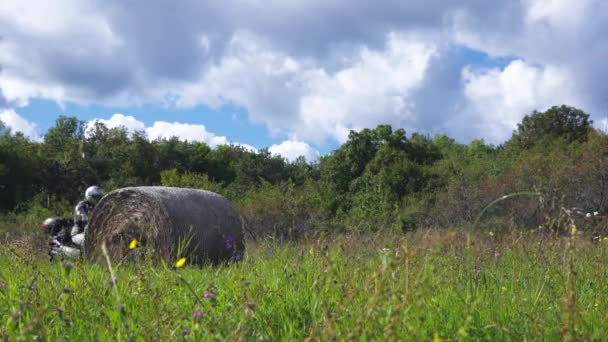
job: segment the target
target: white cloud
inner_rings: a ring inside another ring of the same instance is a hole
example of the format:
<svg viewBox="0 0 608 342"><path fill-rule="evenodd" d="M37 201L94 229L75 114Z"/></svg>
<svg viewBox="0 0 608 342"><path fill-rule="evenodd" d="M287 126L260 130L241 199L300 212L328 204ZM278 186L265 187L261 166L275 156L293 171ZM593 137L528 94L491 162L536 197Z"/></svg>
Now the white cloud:
<svg viewBox="0 0 608 342"><path fill-rule="evenodd" d="M38 132L37 125L24 119L12 109L0 111L0 120L9 128L14 132L21 132L27 137L35 141L40 141L41 138Z"/></svg>
<svg viewBox="0 0 608 342"><path fill-rule="evenodd" d="M110 0L56 0L50 5L34 0L0 1L0 23L3 38L0 42L0 83L1 101L12 107L25 105L30 98L44 98L63 103L118 105L122 108L145 103L187 107L201 104L217 107L227 104L236 104L248 112L250 122L264 124L273 135L296 141L304 140L319 143L329 139L344 141L349 130L389 123L422 132L433 132L444 127L460 125L456 138L489 137L493 140L505 137L522 110L570 101L594 115L601 110L608 92L606 54L608 47L608 2L603 0L431 1L384 1L372 6L365 2L323 1L319 0L295 1L181 1L176 6L157 1L141 3ZM446 46L466 46L481 54L525 61L525 67L510 66L482 72L485 63L472 59L477 65L466 70L472 76L464 82L447 87L438 79L429 83L429 75L448 68L442 76L458 80L464 64L444 60ZM528 96L517 86L508 86L509 74L517 74L542 88L529 88ZM209 132L200 128L178 127L181 134L198 137ZM495 102L486 92L500 95ZM566 91L552 83L565 85ZM484 90L482 84L494 86Z"/></svg>
<svg viewBox="0 0 608 342"><path fill-rule="evenodd" d="M241 32L234 37L227 56L219 64L212 67L201 81L184 85L176 103L181 106L190 106L202 103L212 104L217 107L231 102L246 107L253 121L266 124L274 132L287 131L293 138L320 141L330 137L342 142L346 141L349 129L358 129L386 122L398 124L414 119L412 111L415 104L410 95L421 83L436 49L433 45L416 38L396 33L389 33L384 49L376 50L363 46L346 66L333 73L306 60L299 61L272 48L266 41L250 34Z"/></svg>
<svg viewBox="0 0 608 342"><path fill-rule="evenodd" d="M607 134L608 134L608 117L605 117L598 120L594 121L593 126L597 129L602 131Z"/></svg>
<svg viewBox="0 0 608 342"><path fill-rule="evenodd" d="M250 152L257 153L258 153L258 149L253 146L248 144L238 143L233 143L233 145L236 145L241 147Z"/></svg>
<svg viewBox="0 0 608 342"><path fill-rule="evenodd" d="M167 122L157 121L152 126L147 128L146 131L150 139L166 138L177 137L182 140L204 142L213 147L229 143L228 139L224 136L218 136L213 133L208 131L204 125L187 124L176 122L171 123Z"/></svg>
<svg viewBox="0 0 608 342"><path fill-rule="evenodd" d="M289 161L292 162L301 156L304 156L308 162L315 161L320 157L320 153L316 150L306 143L301 141L294 141L288 140L279 144L275 144L269 147L269 152L274 155L275 154L279 155L285 158Z"/></svg>
<svg viewBox="0 0 608 342"><path fill-rule="evenodd" d="M58 0L51 3L43 3L33 0L0 2L0 24L3 28L2 37L0 41L0 60L2 64L2 71L0 75L0 87L7 101L16 106L26 106L30 98L40 97L53 100L61 104L66 101L83 102L94 101L95 95L80 82L76 80L82 77L92 79L93 74L97 73L99 83L103 83L105 76L115 76L108 65L122 62L118 59L113 59L111 55L121 44L119 37L114 33L99 7L94 1ZM89 65L86 70L80 68L89 62L98 66ZM59 80L60 74L67 77L67 81Z"/></svg>
<svg viewBox="0 0 608 342"><path fill-rule="evenodd" d="M90 122L88 126L90 127L92 123L97 122L103 123L106 127L112 129L112 128L123 127L132 132L137 131L145 131L146 128L144 123L138 120L132 116L126 116L123 114L117 113L112 115L111 119L95 119Z"/></svg>
<svg viewBox="0 0 608 342"><path fill-rule="evenodd" d="M585 18L592 4L591 0L579 0L575 1L567 0L527 0L523 2L527 5L527 20L532 23L545 22L557 29L563 29L570 30L580 28L580 25L584 24Z"/></svg>
<svg viewBox="0 0 608 342"><path fill-rule="evenodd" d="M553 105L567 104L572 105L579 105L580 101L576 89L570 82L571 78L567 70L551 65L542 67L530 65L521 60L515 60L502 70L495 68L487 70L476 70L472 67L468 67L463 70L464 94L469 105L466 109L464 116L454 120L456 125L460 124L460 129L464 131L483 132L483 136L494 142L500 142L509 138L512 131L525 115L535 110L544 110Z"/></svg>
<svg viewBox="0 0 608 342"><path fill-rule="evenodd" d="M124 127L130 132L139 131L145 131L148 136L151 140L176 137L181 140L188 141L204 142L211 147L232 143L224 136L219 136L212 132L209 132L204 125L190 124L186 123L157 121L152 124L152 126L146 127L145 123L136 119L135 117L117 113L109 119L96 119L92 120L88 123L88 127L92 126L94 122L100 122L104 124L109 128ZM235 143L251 151L257 151L253 146L245 144Z"/></svg>

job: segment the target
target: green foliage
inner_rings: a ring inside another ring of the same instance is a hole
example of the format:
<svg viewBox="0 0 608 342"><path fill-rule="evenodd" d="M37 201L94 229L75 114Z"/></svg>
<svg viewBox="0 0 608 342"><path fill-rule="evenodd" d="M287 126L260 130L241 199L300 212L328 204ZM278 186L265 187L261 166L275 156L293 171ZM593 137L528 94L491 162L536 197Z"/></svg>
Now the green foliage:
<svg viewBox="0 0 608 342"><path fill-rule="evenodd" d="M344 236L294 244L261 243L249 244L246 258L241 263L214 267L174 269L159 267L146 262L114 264L115 281L103 264L49 262L17 247L9 251L4 245L0 251L0 337L4 340L141 340L160 341L185 339L200 340L432 340L436 337L445 340L601 340L605 338L608 297L604 295L608 272L604 264L608 256L608 246L575 239L548 239L519 232L512 235L467 234L460 231L424 231L406 236L382 235Z"/></svg>
<svg viewBox="0 0 608 342"><path fill-rule="evenodd" d="M563 105L561 106L555 106L542 113L535 111L530 115L526 115L518 126L517 131L512 138L513 142L521 148L528 148L537 144L547 143L551 140L558 137L562 138L569 142L584 140L591 129L592 122L589 118L589 114L572 107Z"/></svg>
<svg viewBox="0 0 608 342"><path fill-rule="evenodd" d="M161 172L160 178L161 178L161 186L175 187L188 188L212 191L214 192L221 193L222 189L221 185L210 181L206 174L198 174L187 172L181 175L178 173L177 169L172 169Z"/></svg>
<svg viewBox="0 0 608 342"><path fill-rule="evenodd" d="M244 193L228 194L241 213L248 238L255 240L270 238L276 238L282 240L298 239L304 237L309 237L311 233L316 233L320 230L319 224L325 213L320 209L319 193L314 182L310 181L297 187L294 182L290 181L274 184L264 181L259 187L251 189Z"/></svg>
<svg viewBox="0 0 608 342"><path fill-rule="evenodd" d="M538 191L543 193L543 203L521 200L506 203L490 213L489 218L502 217L516 225L537 226L562 207L578 207L586 212L608 212L607 136L592 129L588 114L572 107L560 106L525 116L511 140L501 146L490 145L482 140L474 140L467 144L459 143L444 135L430 137L383 125L351 133L343 145L317 162L308 164L303 157L291 163L265 149L255 153L240 146L228 145L211 148L204 143L182 141L176 138L149 140L145 132L130 132L123 128L109 129L98 122L85 133L85 123L74 118L60 117L41 142L33 142L6 129L0 135L0 214L26 212L36 204L58 213L63 210L35 199L38 194L59 203L75 203L89 184L100 184L107 190L128 186L161 185L206 189L223 194L247 212L247 221L259 232L273 231L280 236L301 236L326 230L343 231L411 230L419 226L456 226L469 224L484 205L507 193L522 191ZM297 234L285 233L297 226ZM303 235L300 229L313 230Z"/></svg>

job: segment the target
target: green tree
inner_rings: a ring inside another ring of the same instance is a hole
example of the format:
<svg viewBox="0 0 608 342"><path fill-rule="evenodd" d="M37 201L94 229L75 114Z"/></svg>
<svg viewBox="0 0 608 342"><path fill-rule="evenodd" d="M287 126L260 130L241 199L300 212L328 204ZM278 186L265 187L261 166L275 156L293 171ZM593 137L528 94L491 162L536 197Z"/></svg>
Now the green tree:
<svg viewBox="0 0 608 342"><path fill-rule="evenodd" d="M589 119L589 115L581 110L570 106L563 105L561 106L554 106L543 112L539 112L535 111L531 114L524 117L521 123L518 124L517 130L513 135L511 141L521 148L529 148L535 145L546 143L555 138L561 138L569 142L585 140L593 122Z"/></svg>

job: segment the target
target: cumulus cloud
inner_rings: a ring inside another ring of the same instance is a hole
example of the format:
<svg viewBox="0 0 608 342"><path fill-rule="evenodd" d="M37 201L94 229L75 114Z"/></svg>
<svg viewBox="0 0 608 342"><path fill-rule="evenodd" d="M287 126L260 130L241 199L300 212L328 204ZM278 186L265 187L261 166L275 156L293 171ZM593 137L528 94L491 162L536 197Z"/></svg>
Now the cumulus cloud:
<svg viewBox="0 0 608 342"><path fill-rule="evenodd" d="M472 125L477 127L476 131L484 131L491 142L500 142L509 138L512 131L525 115L535 110L544 110L551 106L563 103L576 106L582 104L575 87L569 82L572 78L566 70L550 65L543 67L532 66L521 60L515 60L503 69L476 70L471 67L465 68L462 75L465 86L464 91L465 97L470 107L466 107L464 114L469 120L460 120L457 124L462 131L470 130ZM476 113L477 117L472 121L470 113Z"/></svg>
<svg viewBox="0 0 608 342"><path fill-rule="evenodd" d="M316 161L320 157L320 153L315 149L308 144L304 142L300 141L294 141L288 140L279 144L275 144L269 147L269 152L274 155L279 155L285 158L291 162L295 161L299 156L304 156L308 162Z"/></svg>
<svg viewBox="0 0 608 342"><path fill-rule="evenodd" d="M348 66L332 72L305 61L299 62L287 55L272 49L264 40L247 33L236 34L229 47L227 55L223 61L209 70L202 82L187 84L178 97L177 104L183 106L190 106L201 103L211 103L217 107L229 103L234 103L247 107L254 122L264 123L274 131L287 130L291 136L318 141L331 137L341 142L346 141L349 129L359 129L382 122L400 124L414 119L412 109L414 105L410 95L421 83L436 48L418 38L393 32L387 35L383 49L373 50L364 46L359 49Z"/></svg>
<svg viewBox="0 0 608 342"><path fill-rule="evenodd" d="M187 124L176 122L171 123L167 122L158 121L146 129L148 136L153 139L177 137L183 140L204 142L213 147L220 145L229 144L228 139L224 136L218 136L208 131L204 125Z"/></svg>
<svg viewBox="0 0 608 342"><path fill-rule="evenodd" d="M10 128L14 132L20 132L32 140L37 141L41 140L36 124L28 121L22 117L12 109L9 109L0 111L0 121L2 121L6 127Z"/></svg>
<svg viewBox="0 0 608 342"><path fill-rule="evenodd" d="M132 116L126 116L123 114L117 113L112 115L111 119L95 119L90 122L88 126L90 127L94 122L98 122L104 124L108 128L112 129L113 128L123 127L132 132L137 131L145 131L146 129L145 124Z"/></svg>
<svg viewBox="0 0 608 342"><path fill-rule="evenodd" d="M608 84L602 80L604 75L608 73L608 65L603 62L608 44L605 36L608 31L608 3L600 0L584 0L575 2L564 0L524 0L519 2L512 2L504 11L491 13L485 16L475 16L470 13L461 12L454 20L453 30L454 42L496 56L513 56L523 60L530 65L543 68L558 68L567 74L569 87L576 87L582 109L597 115L601 110L605 95L608 91ZM556 104L564 102L559 93L553 96L553 100Z"/></svg>
<svg viewBox="0 0 608 342"><path fill-rule="evenodd" d="M608 88L604 75L608 74L608 64L604 63L608 49L608 2L600 0L443 1L439 0L348 2L339 0L279 1L230 0L219 2L190 0L168 3L159 1L137 2L89 0L56 0L51 6L32 0L0 2L0 25L4 39L0 43L0 83L1 101L13 107L25 105L32 98L40 97L60 102L129 106L149 103L186 107L202 104L210 106L235 105L247 110L250 121L265 125L273 135L296 141L345 140L348 130L388 123L423 132L436 132L458 126L457 122L472 122L469 130L454 129L457 138L484 137L499 141L519 115L514 112L572 101L594 115L602 109ZM495 67L475 64L476 60L454 63L449 60L454 47L464 47L493 58L507 58L525 63ZM542 87L527 97L505 83L515 73ZM500 99L493 103L478 88L489 82ZM554 87L554 82L567 85L566 91ZM465 70L467 77L460 77L467 64L474 64ZM548 89L558 89L552 96Z"/></svg>
<svg viewBox="0 0 608 342"><path fill-rule="evenodd" d="M204 125L192 124L176 122L155 121L151 126L147 127L144 122L140 121L132 116L117 113L108 119L96 119L92 120L88 123L88 127L92 127L95 122L103 123L106 127L110 128L125 127L129 132L144 131L151 140L162 139L167 139L175 137L181 140L195 142L203 142L212 147L228 144L235 144L241 146L250 151L257 151L254 146L238 143L232 143L224 136L219 136L212 132L208 131Z"/></svg>

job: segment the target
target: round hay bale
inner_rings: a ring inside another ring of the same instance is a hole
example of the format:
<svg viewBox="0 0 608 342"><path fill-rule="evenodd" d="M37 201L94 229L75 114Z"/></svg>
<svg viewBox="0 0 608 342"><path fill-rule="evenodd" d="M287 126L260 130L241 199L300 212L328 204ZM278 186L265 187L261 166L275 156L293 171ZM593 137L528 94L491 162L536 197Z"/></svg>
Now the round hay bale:
<svg viewBox="0 0 608 342"><path fill-rule="evenodd" d="M90 260L99 260L103 257L102 246L104 242L111 260L121 260L130 253L129 244L135 238L145 250L151 249L156 254L170 261L185 256L190 264L200 264L206 262L218 263L223 261L238 260L243 256L244 249L242 225L238 212L227 199L213 192L191 189L160 187L134 187L117 190L106 195L93 210L85 240L85 255Z"/></svg>

